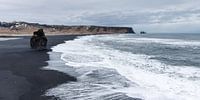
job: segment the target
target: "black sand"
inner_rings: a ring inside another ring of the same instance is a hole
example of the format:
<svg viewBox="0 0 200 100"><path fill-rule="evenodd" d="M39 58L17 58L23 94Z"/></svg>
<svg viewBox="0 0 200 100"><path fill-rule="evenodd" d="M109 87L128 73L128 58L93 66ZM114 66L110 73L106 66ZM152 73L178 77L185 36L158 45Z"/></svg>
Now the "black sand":
<svg viewBox="0 0 200 100"><path fill-rule="evenodd" d="M29 46L29 41L30 37L18 37L23 39L4 41L0 41L0 100L46 100L50 99L53 100L57 98L43 96L46 90L56 86L60 84L65 83L71 81L76 81L76 78L60 72L47 70L41 70L40 68L49 65L45 62L49 60L49 55L46 53L49 51L51 46L54 46L65 41L66 40L71 40L75 38L77 36L49 36L48 39L48 50L44 51L39 51L31 50Z"/></svg>

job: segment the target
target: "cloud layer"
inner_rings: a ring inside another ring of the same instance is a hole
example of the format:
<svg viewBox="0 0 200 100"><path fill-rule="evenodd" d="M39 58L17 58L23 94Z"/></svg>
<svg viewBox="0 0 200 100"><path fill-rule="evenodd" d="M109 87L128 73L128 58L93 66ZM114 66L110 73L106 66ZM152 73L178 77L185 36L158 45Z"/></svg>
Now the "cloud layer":
<svg viewBox="0 0 200 100"><path fill-rule="evenodd" d="M51 24L55 24L78 25L82 24L97 25L101 25L124 26L131 26L135 27L138 31L142 29L151 32L170 32L170 26L174 28L171 32L199 32L200 30L196 29L196 25L200 25L200 6L199 8L200 1L196 0L153 0L149 1L145 0L14 0L0 0L0 21L15 21L13 20L21 21L27 21ZM187 26L188 30L183 31L182 28ZM156 31L155 28L159 28Z"/></svg>

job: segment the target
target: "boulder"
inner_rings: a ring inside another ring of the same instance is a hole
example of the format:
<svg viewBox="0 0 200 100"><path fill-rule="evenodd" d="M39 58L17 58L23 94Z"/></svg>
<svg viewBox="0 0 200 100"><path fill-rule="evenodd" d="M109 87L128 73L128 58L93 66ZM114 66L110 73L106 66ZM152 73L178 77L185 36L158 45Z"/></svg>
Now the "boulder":
<svg viewBox="0 0 200 100"><path fill-rule="evenodd" d="M47 41L47 39L44 32L43 33L43 29L39 29L38 31L33 32L33 35L30 40L30 45L32 49L42 50L46 49L48 39Z"/></svg>

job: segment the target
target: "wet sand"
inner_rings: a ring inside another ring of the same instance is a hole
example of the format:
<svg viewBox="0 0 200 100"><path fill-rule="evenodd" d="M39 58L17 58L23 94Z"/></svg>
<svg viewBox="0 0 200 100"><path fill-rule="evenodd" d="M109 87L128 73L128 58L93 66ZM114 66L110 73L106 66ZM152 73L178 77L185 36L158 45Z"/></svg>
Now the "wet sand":
<svg viewBox="0 0 200 100"><path fill-rule="evenodd" d="M4 41L0 41L0 100L46 100L50 99L52 100L56 100L56 98L52 97L47 97L43 95L47 89L49 89L58 85L64 83L71 81L76 81L76 78L60 72L51 70L42 70L41 68L46 66L48 65L46 61L50 60L49 59L49 55L46 53L49 52L51 47L64 42L66 40L71 40L75 38L76 38L76 36L70 35L66 36L48 36L48 50L44 51L37 51L30 49L29 45L29 41L30 37L29 36L19 37L17 37L22 39Z"/></svg>

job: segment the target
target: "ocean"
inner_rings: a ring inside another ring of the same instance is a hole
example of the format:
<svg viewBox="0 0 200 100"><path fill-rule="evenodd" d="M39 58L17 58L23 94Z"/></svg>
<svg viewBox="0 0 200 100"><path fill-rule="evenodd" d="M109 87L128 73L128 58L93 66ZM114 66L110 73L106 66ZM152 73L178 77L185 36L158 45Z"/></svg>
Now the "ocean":
<svg viewBox="0 0 200 100"><path fill-rule="evenodd" d="M62 100L199 100L200 96L200 34L174 34L146 34L142 35L130 34L98 35L81 36L74 40L63 43L53 47L51 52L49 52L50 57L50 61L48 61L49 66L45 67L45 69L57 70L68 74L77 77L78 81L62 84L54 88L48 90L45 95L58 97Z"/></svg>
<svg viewBox="0 0 200 100"><path fill-rule="evenodd" d="M0 37L0 41L3 41L12 40L21 39L19 38L10 38Z"/></svg>

